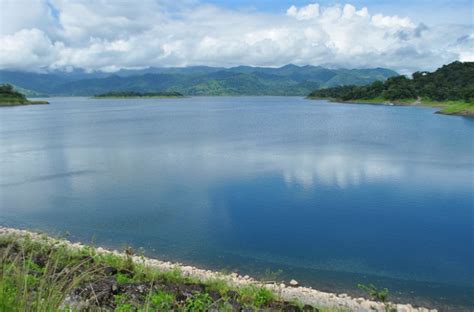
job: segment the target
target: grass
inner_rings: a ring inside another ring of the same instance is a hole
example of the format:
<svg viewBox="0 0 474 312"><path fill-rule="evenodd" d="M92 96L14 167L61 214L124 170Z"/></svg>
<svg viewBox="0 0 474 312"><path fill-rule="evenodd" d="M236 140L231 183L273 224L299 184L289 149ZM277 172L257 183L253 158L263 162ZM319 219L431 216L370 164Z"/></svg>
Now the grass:
<svg viewBox="0 0 474 312"><path fill-rule="evenodd" d="M437 107L442 109L438 113L449 115L455 115L474 116L474 102L456 101L444 101L440 102L427 99L422 99L421 104L424 106Z"/></svg>
<svg viewBox="0 0 474 312"><path fill-rule="evenodd" d="M167 311L172 309L173 305L173 303L176 299L174 295L172 294L161 291L157 291L150 296L149 301L150 302L149 306L160 310L164 310Z"/></svg>
<svg viewBox="0 0 474 312"><path fill-rule="evenodd" d="M444 101L436 101L426 98L424 98L419 101L416 99L412 98L393 100L389 100L382 97L376 97L378 98L366 99L355 99L347 101L344 101L340 99L329 99L330 101L337 102L347 103L364 104L380 104L385 105L391 103L395 105L416 105L429 107L442 108L438 113L449 115L458 115L474 117L474 102L467 102L460 100L452 101L454 100ZM307 97L314 100L319 98Z"/></svg>
<svg viewBox="0 0 474 312"><path fill-rule="evenodd" d="M4 247L1 255L0 290L0 311L54 311L58 310L66 295L95 272L95 268L89 265L88 259L76 257L69 253L64 246L57 246L53 249L47 249L43 246L29 239L23 239L21 246L3 238L0 244ZM38 258L47 256L48 260L41 265L37 263L43 261Z"/></svg>
<svg viewBox="0 0 474 312"><path fill-rule="evenodd" d="M231 311L245 307L254 310L278 310L288 307L299 307L291 303L283 301L269 289L252 285L238 288L230 286L226 281L217 279L203 282L183 275L179 269L163 271L132 260L133 251L128 247L123 256L110 253L98 253L92 246L74 250L63 242L53 241L47 237L41 238L25 236L1 235L0 240L0 311L45 311L75 311L78 304L70 299L78 297L89 304L87 310L122 311L204 311L214 309L221 311Z"/></svg>

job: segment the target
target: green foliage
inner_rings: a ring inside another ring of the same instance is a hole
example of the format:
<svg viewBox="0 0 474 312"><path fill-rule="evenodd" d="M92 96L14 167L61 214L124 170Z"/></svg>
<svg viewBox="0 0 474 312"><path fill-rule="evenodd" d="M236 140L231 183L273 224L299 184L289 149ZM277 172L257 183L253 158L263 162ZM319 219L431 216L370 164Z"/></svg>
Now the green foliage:
<svg viewBox="0 0 474 312"><path fill-rule="evenodd" d="M15 105L28 103L26 97L22 94L14 90L13 86L9 84L3 84L1 85L0 86L0 105L3 106Z"/></svg>
<svg viewBox="0 0 474 312"><path fill-rule="evenodd" d="M175 300L175 296L172 294L160 291L158 291L150 296L150 301L154 308L155 308L161 311L170 311L172 308Z"/></svg>
<svg viewBox="0 0 474 312"><path fill-rule="evenodd" d="M14 90L13 86L9 84L3 84L1 85L0 86L0 97L11 98L16 98L26 100L26 97L22 94Z"/></svg>
<svg viewBox="0 0 474 312"><path fill-rule="evenodd" d="M165 280L169 282L181 282L185 280L185 279L182 274L181 270L177 267L172 270L164 272L161 272L160 277Z"/></svg>
<svg viewBox="0 0 474 312"><path fill-rule="evenodd" d="M0 258L1 269L0 274L0 311L57 311L67 294L74 288L86 280L95 272L96 268L89 263L88 259L75 258L74 254L69 254L62 245L50 245L25 238L21 245L5 238L1 245L6 247ZM42 259L46 254L47 258Z"/></svg>
<svg viewBox="0 0 474 312"><path fill-rule="evenodd" d="M203 293L196 292L193 296L187 299L185 305L185 311L195 312L196 311L207 311L208 307L212 304L212 298L207 293Z"/></svg>
<svg viewBox="0 0 474 312"><path fill-rule="evenodd" d="M120 273L119 272L116 276L116 279L117 283L121 284L125 284L130 283L134 280L133 279L124 274Z"/></svg>
<svg viewBox="0 0 474 312"><path fill-rule="evenodd" d="M425 72L418 72L414 73L412 79L402 76L390 77L384 82L378 81L366 86L359 86L351 85L317 90L310 93L309 97L320 98L331 98L346 101L358 101L380 99L394 101L410 99L423 98L435 101L448 101L453 100L469 102L474 102L474 62L454 62L440 68L433 73Z"/></svg>
<svg viewBox="0 0 474 312"><path fill-rule="evenodd" d="M362 284L358 284L358 288L359 288L367 293L372 299L380 301L384 303L386 302L388 298L389 292L387 288L382 289L378 289L377 287L372 284L364 285Z"/></svg>
<svg viewBox="0 0 474 312"><path fill-rule="evenodd" d="M461 62L457 61L448 65L444 65L433 73L425 72L417 72L413 74L413 84L420 97L427 97L435 101L458 100L463 100L467 102L471 102L474 101L474 62Z"/></svg>
<svg viewBox="0 0 474 312"><path fill-rule="evenodd" d="M263 305L275 300L276 297L274 293L268 289L263 287L248 286L243 288L240 290L242 298L243 303L252 306L260 307Z"/></svg>
<svg viewBox="0 0 474 312"><path fill-rule="evenodd" d="M263 288L259 288L255 294L254 300L254 304L258 307L259 307L268 303L275 299L275 296L273 292L267 289L262 287Z"/></svg>
<svg viewBox="0 0 474 312"><path fill-rule="evenodd" d="M48 104L48 102L46 101L31 101L27 100L26 96L23 94L15 90L13 86L9 84L0 84L0 106L12 106L16 105L35 104Z"/></svg>
<svg viewBox="0 0 474 312"><path fill-rule="evenodd" d="M119 294L114 296L116 306L114 310L116 312L131 312L136 311L135 307L130 303L129 302L129 298L124 294Z"/></svg>
<svg viewBox="0 0 474 312"><path fill-rule="evenodd" d="M218 292L223 296L225 296L228 291L232 289L230 287L229 285L225 280L219 279L213 279L206 282L207 286L207 287L209 290L213 290Z"/></svg>

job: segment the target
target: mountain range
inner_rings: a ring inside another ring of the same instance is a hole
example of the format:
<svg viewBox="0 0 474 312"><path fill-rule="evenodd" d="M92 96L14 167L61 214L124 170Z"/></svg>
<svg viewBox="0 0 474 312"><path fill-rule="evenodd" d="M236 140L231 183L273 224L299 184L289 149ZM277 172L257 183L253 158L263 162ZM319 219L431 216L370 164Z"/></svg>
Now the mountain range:
<svg viewBox="0 0 474 312"><path fill-rule="evenodd" d="M187 95L299 95L304 96L317 89L345 85L366 85L378 80L385 80L390 77L398 75L395 71L383 68L361 69L331 69L318 66L298 66L290 64L279 68L241 66L230 68L200 66L173 68L151 68L139 70L121 70L114 73L95 72L89 73L82 70L74 70L70 72L56 71L45 73L36 73L5 70L0 70L0 83L9 83L29 96L49 95L54 96L89 96L114 91L155 92L174 91Z"/></svg>

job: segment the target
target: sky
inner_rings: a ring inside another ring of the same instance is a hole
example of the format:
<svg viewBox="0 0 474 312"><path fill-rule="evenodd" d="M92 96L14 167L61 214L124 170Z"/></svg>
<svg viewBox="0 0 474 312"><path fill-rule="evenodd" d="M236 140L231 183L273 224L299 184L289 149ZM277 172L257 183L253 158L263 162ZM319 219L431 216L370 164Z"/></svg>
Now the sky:
<svg viewBox="0 0 474 312"><path fill-rule="evenodd" d="M0 0L0 69L42 72L46 71L79 69L112 72L122 69L137 69L151 67L178 67L200 65L229 67L241 65L276 67L288 64L324 66L334 68L362 68L385 67L407 74L420 70L431 70L456 60L474 62L474 0L367 1L353 0L346 2L329 1L227 0Z"/></svg>

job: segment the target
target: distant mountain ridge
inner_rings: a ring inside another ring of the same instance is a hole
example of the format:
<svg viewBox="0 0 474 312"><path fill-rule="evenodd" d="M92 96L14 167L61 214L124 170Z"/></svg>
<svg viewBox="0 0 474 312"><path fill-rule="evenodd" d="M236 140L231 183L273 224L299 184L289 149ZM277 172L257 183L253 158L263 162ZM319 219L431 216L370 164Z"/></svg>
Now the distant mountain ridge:
<svg viewBox="0 0 474 312"><path fill-rule="evenodd" d="M61 72L57 71L44 74L4 70L0 70L0 83L9 83L34 93L49 95L64 95L87 96L114 91L159 92L179 92L186 95L306 95L316 89L350 84L355 85L364 85L398 75L395 71L383 68L363 69L330 69L318 66L298 66L291 64L276 68L241 66L229 68L198 66L179 68L151 68L139 70L121 70L112 74L101 72L88 73L81 70L69 72Z"/></svg>

